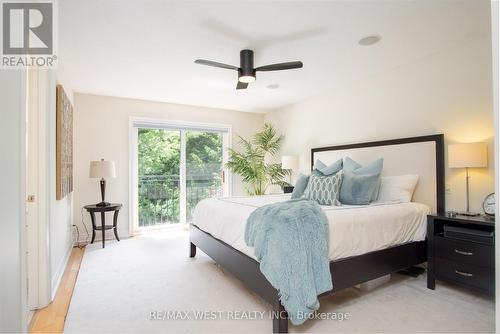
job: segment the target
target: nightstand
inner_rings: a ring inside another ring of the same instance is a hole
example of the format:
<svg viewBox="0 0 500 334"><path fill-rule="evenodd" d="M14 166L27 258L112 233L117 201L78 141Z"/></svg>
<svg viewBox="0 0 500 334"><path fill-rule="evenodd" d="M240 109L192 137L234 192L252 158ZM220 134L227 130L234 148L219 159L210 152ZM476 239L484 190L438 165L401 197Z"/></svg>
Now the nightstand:
<svg viewBox="0 0 500 334"><path fill-rule="evenodd" d="M465 287L494 295L495 285L495 254L494 239L488 239L487 235L495 232L494 220L488 217L481 216L475 217L439 215L429 215L427 223L428 265L427 287L435 290L435 280L441 280L455 283Z"/></svg>
<svg viewBox="0 0 500 334"><path fill-rule="evenodd" d="M83 207L89 212L91 217L92 227L92 238L90 243L92 244L95 240L96 232L100 230L102 233L102 248L105 248L105 230L113 230L116 240L120 241L117 231L117 226L118 214L121 208L122 208L122 204L116 203L112 203L106 206L92 205L87 205ZM105 216L106 212L114 212L112 225L106 225L105 220ZM100 213L101 217L101 223L99 227L96 223L95 213Z"/></svg>

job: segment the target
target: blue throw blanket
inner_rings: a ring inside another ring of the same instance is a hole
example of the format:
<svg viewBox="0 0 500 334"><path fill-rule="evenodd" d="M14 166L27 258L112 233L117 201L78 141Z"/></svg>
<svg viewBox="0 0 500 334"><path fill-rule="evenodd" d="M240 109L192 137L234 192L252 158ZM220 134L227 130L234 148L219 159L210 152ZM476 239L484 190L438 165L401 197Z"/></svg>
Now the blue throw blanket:
<svg viewBox="0 0 500 334"><path fill-rule="evenodd" d="M255 247L255 255L260 263L260 270L269 281L279 292L280 300L287 312L291 321L295 325L300 325L306 320L308 316L319 308L318 295L332 289L332 285L328 255L328 221L321 207L315 202L303 199L299 199L263 206L252 212L247 221L245 235L246 245Z"/></svg>

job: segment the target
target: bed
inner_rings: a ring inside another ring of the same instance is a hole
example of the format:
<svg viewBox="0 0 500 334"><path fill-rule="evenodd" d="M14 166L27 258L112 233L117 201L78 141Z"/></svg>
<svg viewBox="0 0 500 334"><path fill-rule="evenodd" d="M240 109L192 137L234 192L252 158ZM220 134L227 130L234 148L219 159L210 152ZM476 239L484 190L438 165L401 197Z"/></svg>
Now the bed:
<svg viewBox="0 0 500 334"><path fill-rule="evenodd" d="M334 288L322 295L327 295L421 263L426 261L425 224L427 214L431 212L444 213L444 152L443 135L426 136L316 148L311 149L311 168L317 158L328 164L346 155L364 164L380 157L384 158L384 175L418 174L420 178L412 203L376 203L361 207L344 206L340 207L322 207L329 221L330 235L329 246L330 271ZM226 270L241 280L245 285L272 305L274 313L280 316L273 318L273 332L288 333L288 321L286 313L278 298L278 292L267 280L261 272L251 247L246 246L243 238L246 219L250 212L263 205L287 200L289 195L271 195L259 197L236 197L204 200L197 207L190 230L190 257L194 257L198 247Z"/></svg>

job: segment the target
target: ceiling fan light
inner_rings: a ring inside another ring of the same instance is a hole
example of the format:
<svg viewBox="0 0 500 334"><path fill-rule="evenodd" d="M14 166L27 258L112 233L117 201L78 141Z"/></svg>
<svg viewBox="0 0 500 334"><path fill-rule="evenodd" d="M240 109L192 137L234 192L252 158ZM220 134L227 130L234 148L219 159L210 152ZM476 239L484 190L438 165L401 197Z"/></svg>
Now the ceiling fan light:
<svg viewBox="0 0 500 334"><path fill-rule="evenodd" d="M241 82L244 83L249 83L254 82L256 78L254 76L246 75L245 76L241 76L237 79Z"/></svg>

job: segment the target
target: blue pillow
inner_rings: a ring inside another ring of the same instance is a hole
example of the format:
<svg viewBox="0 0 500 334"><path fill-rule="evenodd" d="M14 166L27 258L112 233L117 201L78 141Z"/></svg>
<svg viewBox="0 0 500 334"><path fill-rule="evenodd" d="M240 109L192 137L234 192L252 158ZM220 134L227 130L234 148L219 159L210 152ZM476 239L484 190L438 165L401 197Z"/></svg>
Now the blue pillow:
<svg viewBox="0 0 500 334"><path fill-rule="evenodd" d="M378 159L367 165L363 166L352 159L346 156L343 165L343 170L349 172L353 172L356 174L381 174L383 167L383 158Z"/></svg>
<svg viewBox="0 0 500 334"><path fill-rule="evenodd" d="M340 186L342 182L342 173L337 173L330 175L326 175L312 174L309 179L307 187L304 193L304 198L315 201L321 205L339 205L339 198Z"/></svg>
<svg viewBox="0 0 500 334"><path fill-rule="evenodd" d="M302 197L306 188L307 187L310 176L305 176L307 175L300 174L292 192L291 199L294 199Z"/></svg>
<svg viewBox="0 0 500 334"><path fill-rule="evenodd" d="M343 161L344 160L340 159L335 162L327 166L322 161L318 160L317 160L315 165L314 168L315 171L319 171L322 175L326 175L326 176L334 174L338 172L342 169L343 165Z"/></svg>
<svg viewBox="0 0 500 334"><path fill-rule="evenodd" d="M359 175L348 171L343 173L342 187L341 187L339 200L342 204L355 205L366 205L370 203L379 182L380 174L363 174Z"/></svg>
<svg viewBox="0 0 500 334"><path fill-rule="evenodd" d="M380 175L382 171L383 167L383 158L378 159L367 165L363 166L349 157L345 157L343 167L344 172L351 172L358 175L371 174L379 174L379 179L375 190L372 196L371 201L377 200L380 188Z"/></svg>

